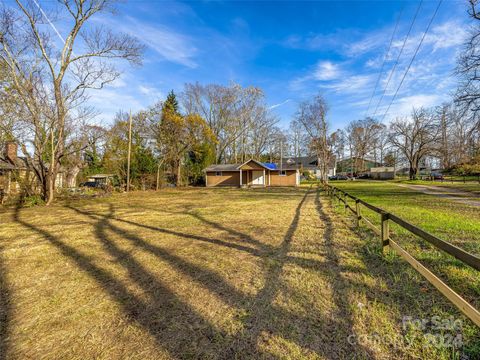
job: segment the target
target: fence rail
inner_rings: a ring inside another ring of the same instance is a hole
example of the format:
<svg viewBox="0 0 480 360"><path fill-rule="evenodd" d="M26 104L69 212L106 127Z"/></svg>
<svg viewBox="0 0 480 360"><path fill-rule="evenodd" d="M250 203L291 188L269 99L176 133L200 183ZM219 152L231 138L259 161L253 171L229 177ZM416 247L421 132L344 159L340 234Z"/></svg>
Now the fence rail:
<svg viewBox="0 0 480 360"><path fill-rule="evenodd" d="M380 208L370 204L336 187L329 185L325 185L324 188L327 194L333 199L337 199L344 204L345 213L349 210L355 215L357 227L362 220L370 229L380 236L382 243L382 251L388 246L392 249L412 266L480 328L480 312L459 295L404 249L390 238L389 221L391 221L415 235L423 239L431 244L436 248L441 250L454 257L476 270L480 272L480 258L423 230L416 226ZM376 226L372 221L363 216L360 204L380 215L380 227ZM348 199L355 201L355 209L348 203Z"/></svg>

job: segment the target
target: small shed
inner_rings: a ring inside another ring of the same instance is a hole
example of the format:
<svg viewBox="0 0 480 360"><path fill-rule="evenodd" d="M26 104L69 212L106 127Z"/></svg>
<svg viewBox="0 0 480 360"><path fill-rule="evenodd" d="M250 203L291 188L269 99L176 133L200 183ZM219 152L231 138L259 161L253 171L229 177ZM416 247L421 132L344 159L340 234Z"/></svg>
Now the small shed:
<svg viewBox="0 0 480 360"><path fill-rule="evenodd" d="M395 168L393 167L372 167L370 170L370 175L372 179L381 180L389 180L394 179L395 175Z"/></svg>
<svg viewBox="0 0 480 360"><path fill-rule="evenodd" d="M96 187L101 187L109 185L111 185L113 181L115 175L111 174L96 174L94 175L90 175L88 178L88 182L96 183L95 184Z"/></svg>

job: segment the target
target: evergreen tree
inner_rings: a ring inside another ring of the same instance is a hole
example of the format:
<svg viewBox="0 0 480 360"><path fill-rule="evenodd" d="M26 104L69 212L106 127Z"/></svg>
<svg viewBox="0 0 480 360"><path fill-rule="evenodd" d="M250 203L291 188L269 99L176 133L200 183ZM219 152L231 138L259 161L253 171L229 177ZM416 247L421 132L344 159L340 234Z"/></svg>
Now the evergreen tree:
<svg viewBox="0 0 480 360"><path fill-rule="evenodd" d="M163 110L172 112L174 114L178 114L179 112L179 108L177 99L175 94L173 90L171 90L171 91L168 95L164 104L163 105Z"/></svg>

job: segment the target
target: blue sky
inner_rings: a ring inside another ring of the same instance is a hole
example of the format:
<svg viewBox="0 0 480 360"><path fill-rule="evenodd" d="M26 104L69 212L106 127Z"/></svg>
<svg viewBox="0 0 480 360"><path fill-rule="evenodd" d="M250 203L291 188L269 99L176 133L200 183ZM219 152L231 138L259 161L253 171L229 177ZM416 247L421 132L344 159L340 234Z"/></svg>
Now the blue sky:
<svg viewBox="0 0 480 360"><path fill-rule="evenodd" d="M344 125L350 120L362 118L365 114L397 19L399 23L372 108L376 105L419 3L415 1L318 1L303 2L205 1L181 2L136 0L121 4L116 15L97 17L96 22L136 36L147 45L143 67L134 68L122 65L123 76L107 89L94 93L90 102L102 112L100 119L109 122L118 109L135 111L165 97L170 90L181 92L184 83L190 82L227 84L231 82L262 87L268 104L281 120L280 125L286 128L294 113L299 102L319 92L324 95L330 106L329 120L333 129ZM448 100L455 85L454 69L456 58L472 21L468 18L466 2L445 0L442 4L422 47L387 117L407 114L413 106L432 106ZM377 114L383 114L437 5L437 1L423 1L404 50ZM62 29L61 18L56 24Z"/></svg>

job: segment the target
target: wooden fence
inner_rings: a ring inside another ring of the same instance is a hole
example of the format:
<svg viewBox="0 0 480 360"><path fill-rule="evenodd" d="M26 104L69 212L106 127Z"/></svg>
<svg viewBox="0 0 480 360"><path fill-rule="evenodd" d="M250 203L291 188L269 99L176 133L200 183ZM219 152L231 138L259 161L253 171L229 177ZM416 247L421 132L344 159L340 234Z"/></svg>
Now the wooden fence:
<svg viewBox="0 0 480 360"><path fill-rule="evenodd" d="M380 237L383 250L388 246L404 259L423 276L480 328L480 312L447 285L443 281L424 266L397 243L390 238L389 222L391 221L397 224L403 228L425 240L437 248L445 252L480 272L480 258L461 249L421 229L394 215L368 203L334 186L325 185L324 189L329 196L333 199L337 199L344 204L345 211L349 210L355 215L356 221L356 225L359 226L361 220ZM380 215L380 227L378 227L371 221L362 215L361 206L363 206ZM354 208L349 204L348 199L353 200L355 204Z"/></svg>

